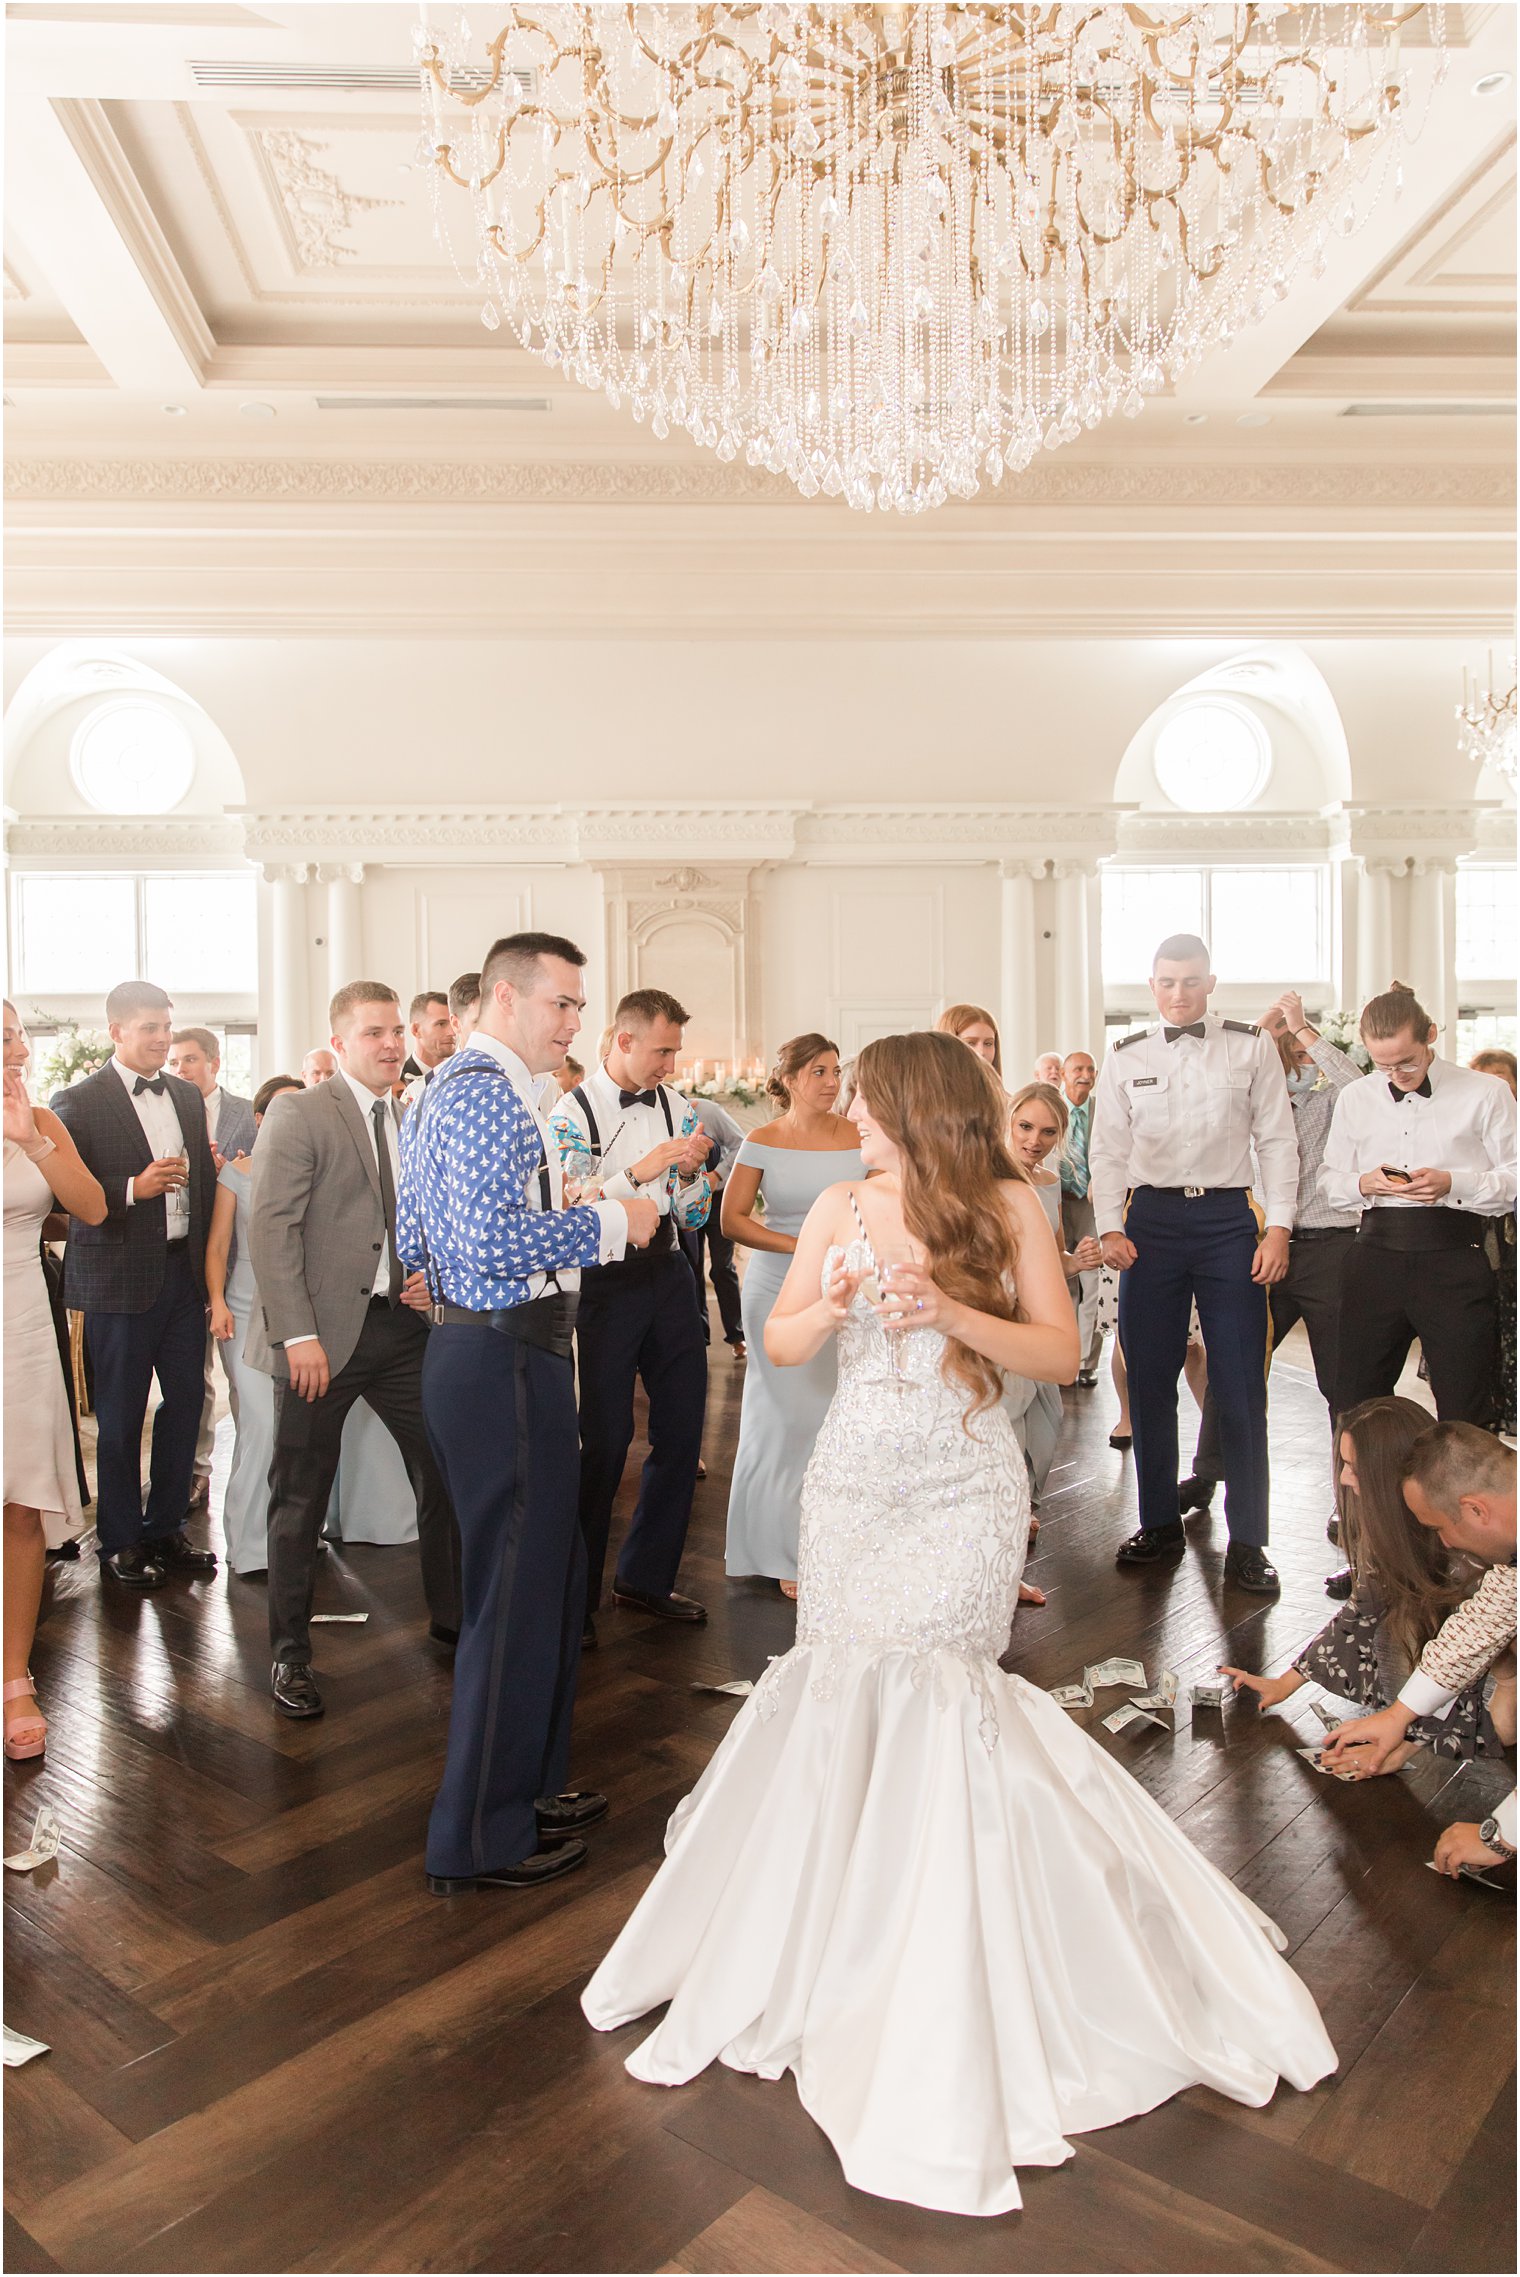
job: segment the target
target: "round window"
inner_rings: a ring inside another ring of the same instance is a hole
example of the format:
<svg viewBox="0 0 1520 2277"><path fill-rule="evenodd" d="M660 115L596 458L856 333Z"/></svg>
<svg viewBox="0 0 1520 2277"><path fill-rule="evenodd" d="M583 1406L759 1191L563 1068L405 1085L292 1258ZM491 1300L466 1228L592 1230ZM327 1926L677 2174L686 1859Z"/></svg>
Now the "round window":
<svg viewBox="0 0 1520 2277"><path fill-rule="evenodd" d="M1152 764L1161 791L1176 807L1197 812L1233 810L1250 806L1263 794L1270 776L1272 755L1268 735L1253 711L1217 700L1192 703L1166 723L1157 736Z"/></svg>
<svg viewBox="0 0 1520 2277"><path fill-rule="evenodd" d="M69 760L76 785L89 804L103 812L122 814L166 813L178 805L189 789L195 772L195 751L191 738L179 719L164 706L131 699L99 706L83 721L73 738Z"/></svg>

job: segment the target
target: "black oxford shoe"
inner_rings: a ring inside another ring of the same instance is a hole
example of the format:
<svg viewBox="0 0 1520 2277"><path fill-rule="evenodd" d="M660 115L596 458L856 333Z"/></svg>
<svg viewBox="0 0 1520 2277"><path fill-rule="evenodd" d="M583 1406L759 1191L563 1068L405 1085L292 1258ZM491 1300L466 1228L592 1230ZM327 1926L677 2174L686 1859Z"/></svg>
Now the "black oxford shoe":
<svg viewBox="0 0 1520 2277"><path fill-rule="evenodd" d="M103 1556L100 1560L102 1578L109 1576L125 1587L140 1592L154 1591L164 1586L168 1577L162 1565L143 1548L131 1547Z"/></svg>
<svg viewBox="0 0 1520 2277"><path fill-rule="evenodd" d="M549 1850L541 1849L518 1864L458 1877L427 1874L427 1887L433 1895L448 1896L497 1887L514 1888L532 1888L561 1876L584 1864L589 1854L585 1842L571 1839Z"/></svg>
<svg viewBox="0 0 1520 2277"><path fill-rule="evenodd" d="M306 1719L321 1715L325 1711L322 1697L314 1681L310 1664L296 1661L276 1661L271 1668L271 1694L275 1707L283 1714L294 1719Z"/></svg>
<svg viewBox="0 0 1520 2277"><path fill-rule="evenodd" d="M1341 1547L1339 1515L1334 1515L1326 1523L1326 1537L1332 1546Z"/></svg>
<svg viewBox="0 0 1520 2277"><path fill-rule="evenodd" d="M541 1836L556 1836L577 1833L607 1816L609 1805L606 1795L587 1791L571 1791L535 1802L535 1813Z"/></svg>
<svg viewBox="0 0 1520 2277"><path fill-rule="evenodd" d="M1347 1566L1327 1576L1324 1583L1325 1594L1333 1599L1340 1601L1349 1599L1353 1585L1353 1573L1351 1567Z"/></svg>
<svg viewBox="0 0 1520 2277"><path fill-rule="evenodd" d="M1122 1544L1116 1554L1116 1564L1128 1567L1161 1567L1181 1556L1186 1546L1185 1532L1180 1520L1154 1528L1142 1528Z"/></svg>
<svg viewBox="0 0 1520 2277"><path fill-rule="evenodd" d="M1280 1577L1261 1547L1232 1541L1226 1552L1224 1575L1226 1583L1255 1594L1274 1597L1280 1593Z"/></svg>
<svg viewBox="0 0 1520 2277"><path fill-rule="evenodd" d="M213 1551L194 1548L182 1531L154 1539L150 1546L151 1559L168 1573L188 1576L208 1574L217 1571L218 1559Z"/></svg>
<svg viewBox="0 0 1520 2277"><path fill-rule="evenodd" d="M614 1606L650 1613L665 1620L695 1625L705 1623L708 1618L706 1608L697 1601L673 1592L663 1596L631 1590L614 1583L612 1594Z"/></svg>
<svg viewBox="0 0 1520 2277"><path fill-rule="evenodd" d="M1195 1474L1180 1483L1178 1492L1179 1512L1184 1517L1191 1512L1205 1513L1210 1509L1217 1482L1212 1479Z"/></svg>
<svg viewBox="0 0 1520 2277"><path fill-rule="evenodd" d="M599 1640L594 1618L588 1614L583 1622L582 1652L598 1649Z"/></svg>
<svg viewBox="0 0 1520 2277"><path fill-rule="evenodd" d="M430 1639L448 1648L457 1647L460 1631L456 1628L440 1622L429 1622L428 1633Z"/></svg>

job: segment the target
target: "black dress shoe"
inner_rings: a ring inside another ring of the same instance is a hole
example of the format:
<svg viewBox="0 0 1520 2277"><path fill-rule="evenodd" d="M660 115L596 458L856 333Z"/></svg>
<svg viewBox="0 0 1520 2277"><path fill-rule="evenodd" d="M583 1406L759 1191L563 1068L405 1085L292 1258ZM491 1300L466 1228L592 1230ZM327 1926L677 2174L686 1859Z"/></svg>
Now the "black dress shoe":
<svg viewBox="0 0 1520 2277"><path fill-rule="evenodd" d="M296 1719L304 1719L319 1716L325 1711L322 1697L314 1681L310 1663L292 1661L276 1661L271 1668L271 1695L277 1709L286 1716Z"/></svg>
<svg viewBox="0 0 1520 2277"><path fill-rule="evenodd" d="M1227 1583L1255 1594L1275 1596L1280 1593L1280 1577L1261 1547L1232 1541L1226 1551L1224 1578Z"/></svg>
<svg viewBox="0 0 1520 2277"><path fill-rule="evenodd" d="M1335 1600L1346 1600L1351 1596L1354 1578L1352 1569L1348 1566L1327 1576L1324 1583L1325 1594Z"/></svg>
<svg viewBox="0 0 1520 2277"><path fill-rule="evenodd" d="M102 1576L109 1575L125 1587L142 1592L157 1590L166 1584L168 1576L162 1565L143 1548L132 1547L102 1556L100 1560Z"/></svg>
<svg viewBox="0 0 1520 2277"><path fill-rule="evenodd" d="M1159 1527L1141 1529L1123 1543L1116 1554L1116 1563L1123 1566L1142 1567L1157 1567L1167 1564L1183 1554L1186 1546L1186 1534L1179 1520Z"/></svg>
<svg viewBox="0 0 1520 2277"><path fill-rule="evenodd" d="M432 1894L445 1896L498 1887L531 1888L567 1873L585 1862L589 1854L585 1842L571 1839L549 1850L540 1849L521 1863L472 1875L455 1877L427 1874L427 1887Z"/></svg>
<svg viewBox="0 0 1520 2277"><path fill-rule="evenodd" d="M674 1592L663 1596L645 1593L624 1588L615 1582L612 1593L614 1606L642 1611L670 1621L696 1625L705 1623L708 1618L706 1608L696 1601Z"/></svg>
<svg viewBox="0 0 1520 2277"><path fill-rule="evenodd" d="M587 1791L571 1791L535 1802L535 1813L541 1837L574 1834L606 1817L610 1805L605 1795Z"/></svg>
<svg viewBox="0 0 1520 2277"><path fill-rule="evenodd" d="M582 1638L582 1652L597 1649L599 1642L598 1635L593 1617L589 1614L584 1618Z"/></svg>
<svg viewBox="0 0 1520 2277"><path fill-rule="evenodd" d="M460 1633L458 1629L439 1622L429 1622L428 1635L434 1641L448 1648L457 1647Z"/></svg>
<svg viewBox="0 0 1520 2277"><path fill-rule="evenodd" d="M1184 1516L1193 1511L1202 1512L1209 1511L1217 1482L1210 1478L1195 1474L1178 1484L1179 1513Z"/></svg>
<svg viewBox="0 0 1520 2277"><path fill-rule="evenodd" d="M79 1541L75 1538L69 1538L55 1547L48 1548L45 1552L45 1560L50 1561L77 1561L80 1555Z"/></svg>
<svg viewBox="0 0 1520 2277"><path fill-rule="evenodd" d="M1336 1514L1328 1520L1326 1526L1326 1537L1332 1546L1341 1547L1340 1524L1339 1518Z"/></svg>
<svg viewBox="0 0 1520 2277"><path fill-rule="evenodd" d="M1078 1388L1091 1389L1096 1388L1098 1378L1095 1372L1085 1369L1080 1369L1075 1378L1075 1383Z"/></svg>
<svg viewBox="0 0 1520 2277"><path fill-rule="evenodd" d="M1111 1448L1118 1450L1127 1450L1132 1444L1132 1433L1116 1432L1110 1434L1108 1442Z"/></svg>
<svg viewBox="0 0 1520 2277"><path fill-rule="evenodd" d="M217 1571L218 1560L215 1552L194 1548L182 1531L155 1538L149 1546L149 1555L167 1574L202 1575Z"/></svg>

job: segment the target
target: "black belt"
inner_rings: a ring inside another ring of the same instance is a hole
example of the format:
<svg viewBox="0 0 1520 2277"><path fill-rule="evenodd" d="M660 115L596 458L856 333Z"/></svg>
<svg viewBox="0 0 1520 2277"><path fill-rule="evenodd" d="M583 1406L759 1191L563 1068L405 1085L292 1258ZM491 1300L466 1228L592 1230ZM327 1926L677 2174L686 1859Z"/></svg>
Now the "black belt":
<svg viewBox="0 0 1520 2277"><path fill-rule="evenodd" d="M1150 1192L1182 1195L1188 1198L1201 1198L1208 1195L1225 1193L1244 1194L1249 1190L1242 1186L1211 1188L1199 1185L1173 1186L1144 1185L1136 1188L1135 1192Z"/></svg>
<svg viewBox="0 0 1520 2277"><path fill-rule="evenodd" d="M1306 1242L1352 1234L1357 1230L1355 1226L1318 1226L1314 1227L1294 1226L1291 1237L1294 1243Z"/></svg>
<svg viewBox="0 0 1520 2277"><path fill-rule="evenodd" d="M1358 1240L1402 1253L1415 1253L1451 1249L1477 1249L1483 1246L1488 1219L1480 1215L1437 1206L1395 1209L1370 1209L1363 1212L1358 1233Z"/></svg>
<svg viewBox="0 0 1520 2277"><path fill-rule="evenodd" d="M171 1238L166 1243L168 1251L172 1253L187 1250L190 1244L189 1235Z"/></svg>
<svg viewBox="0 0 1520 2277"><path fill-rule="evenodd" d="M565 1357L570 1357L578 1297L578 1291L562 1291L500 1310L478 1311L445 1303L434 1303L428 1315L435 1325L475 1326L506 1335Z"/></svg>

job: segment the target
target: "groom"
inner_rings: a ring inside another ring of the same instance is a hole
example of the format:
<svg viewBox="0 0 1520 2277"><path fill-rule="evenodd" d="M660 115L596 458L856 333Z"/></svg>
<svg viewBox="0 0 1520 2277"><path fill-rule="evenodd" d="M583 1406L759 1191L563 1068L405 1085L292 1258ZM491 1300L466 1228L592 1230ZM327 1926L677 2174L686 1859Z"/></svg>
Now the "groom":
<svg viewBox="0 0 1520 2277"><path fill-rule="evenodd" d="M608 1263L649 1242L659 1221L655 1202L643 1196L565 1210L557 1149L535 1099L539 1080L560 1067L581 1023L583 953L568 939L530 931L496 941L480 974L480 1009L471 1037L440 1064L403 1125L397 1242L407 1267L424 1271L435 1305L423 1370L423 1410L458 1521L462 1548L462 1610L445 1772L430 1818L426 1856L429 1889L439 1896L481 1887L532 1887L568 1872L588 1857L579 1832L606 1814L605 1796L560 1791L567 1772L585 1588L585 1563L577 1517L580 1465L571 1337L582 1267Z"/></svg>

